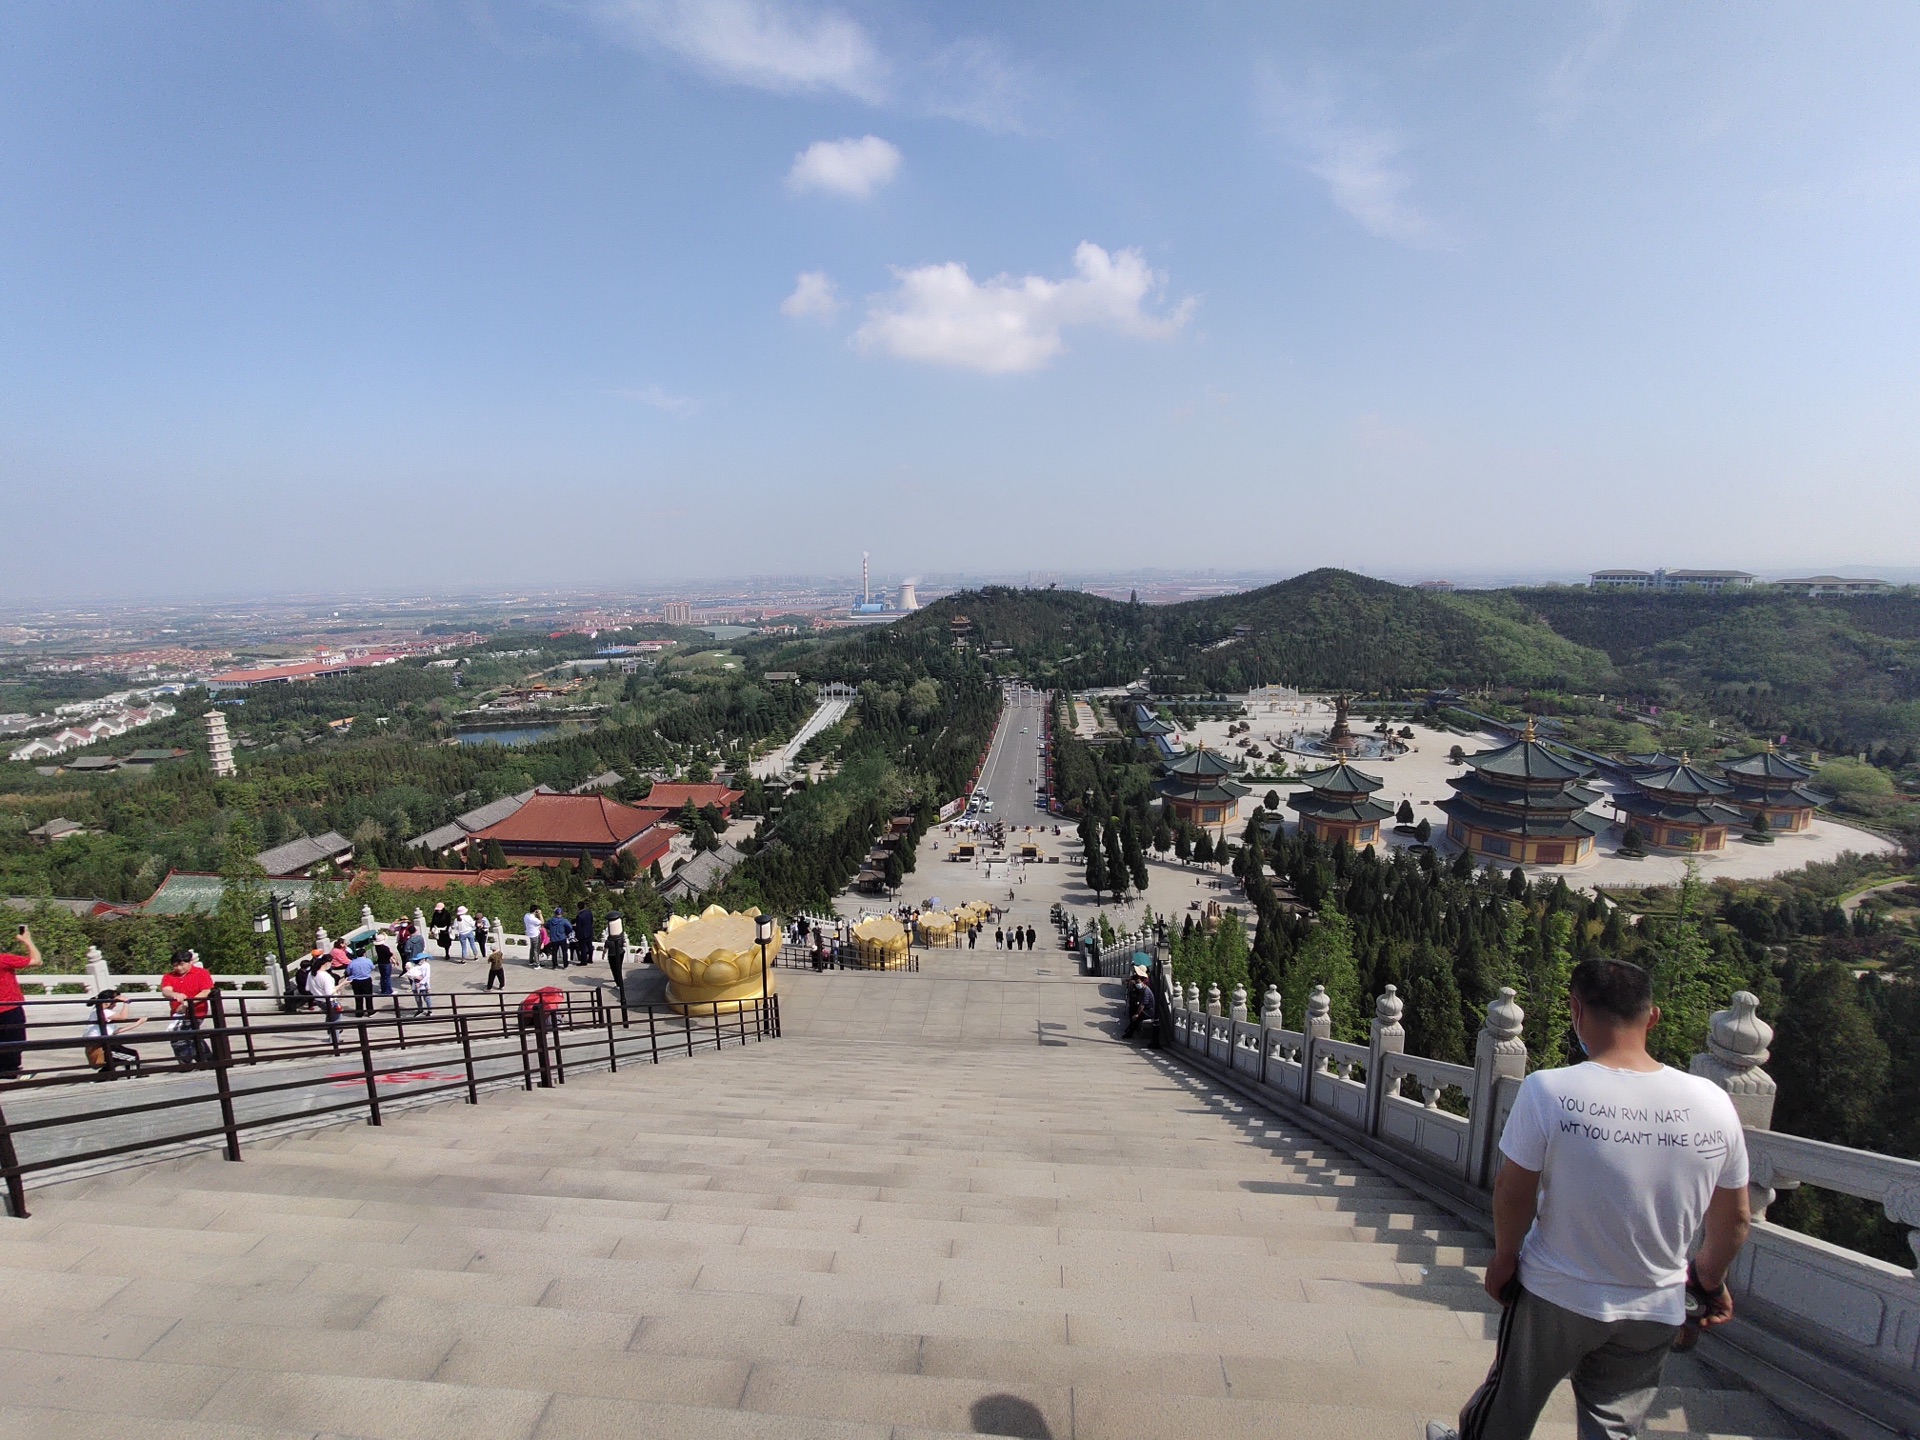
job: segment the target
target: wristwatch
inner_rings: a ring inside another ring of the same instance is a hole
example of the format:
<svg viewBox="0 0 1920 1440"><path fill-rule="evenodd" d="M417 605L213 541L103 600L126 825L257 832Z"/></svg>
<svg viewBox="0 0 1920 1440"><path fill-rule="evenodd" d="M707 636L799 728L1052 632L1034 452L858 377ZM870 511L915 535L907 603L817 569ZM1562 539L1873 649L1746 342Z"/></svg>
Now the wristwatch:
<svg viewBox="0 0 1920 1440"><path fill-rule="evenodd" d="M1687 1320L1696 1323L1704 1314L1719 1310L1728 1290L1724 1281L1719 1286L1708 1288L1701 1281L1691 1260L1687 1266L1685 1304Z"/></svg>

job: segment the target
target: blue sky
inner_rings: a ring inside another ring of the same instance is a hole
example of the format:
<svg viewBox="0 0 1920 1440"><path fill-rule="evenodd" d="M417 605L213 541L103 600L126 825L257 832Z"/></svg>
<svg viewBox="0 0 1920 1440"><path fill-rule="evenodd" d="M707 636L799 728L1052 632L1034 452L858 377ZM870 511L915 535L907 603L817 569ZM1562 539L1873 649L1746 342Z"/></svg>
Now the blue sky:
<svg viewBox="0 0 1920 1440"><path fill-rule="evenodd" d="M765 0L127 5L16 0L0 12L0 478L11 541L4 595L652 582L684 576L850 570L866 548L884 573L1340 565L1397 576L1576 573L1598 565L1913 566L1920 527L1920 9L1910 5L1273 5L825 6Z"/></svg>

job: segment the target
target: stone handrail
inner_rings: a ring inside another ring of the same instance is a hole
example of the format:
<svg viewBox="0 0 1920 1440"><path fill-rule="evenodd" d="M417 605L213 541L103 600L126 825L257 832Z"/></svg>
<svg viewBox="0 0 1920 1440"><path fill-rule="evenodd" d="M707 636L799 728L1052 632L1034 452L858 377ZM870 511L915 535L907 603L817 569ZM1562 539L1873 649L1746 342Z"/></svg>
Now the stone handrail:
<svg viewBox="0 0 1920 1440"><path fill-rule="evenodd" d="M1804 1183L1880 1204L1889 1222L1908 1227L1920 1226L1920 1162L1873 1153L1777 1132L1749 1131L1747 1136L1756 1211L1763 1214L1777 1192ZM1911 1231L1908 1240L1920 1257L1920 1232Z"/></svg>
<svg viewBox="0 0 1920 1440"><path fill-rule="evenodd" d="M1729 1274L1740 1320L1715 1336L1765 1363L1744 1376L1776 1399L1828 1425L1841 1410L1866 1414L1895 1432L1920 1433L1920 1281L1913 1266L1894 1265L1770 1223L1763 1217L1779 1191L1806 1184L1875 1203L1892 1223L1908 1228L1909 1244L1920 1259L1920 1163L1776 1133L1770 1129L1776 1085L1763 1069L1772 1037L1752 995L1742 991L1711 1022L1707 1052L1694 1058L1691 1069L1727 1090L1744 1125L1751 1165L1753 1236ZM1468 1209L1488 1214L1492 1179L1500 1164L1499 1138L1525 1075L1524 1016L1508 988L1490 1004L1471 1066L1403 1054L1402 1001L1391 987L1377 999L1368 1044L1332 1040L1330 1004L1316 985L1301 1031L1283 1029L1280 996L1269 988L1258 1019L1248 1019L1245 990L1235 990L1230 1010L1213 987L1204 1006L1198 987L1164 983L1167 1047L1205 1070L1220 1073L1257 1099L1268 1099ZM1464 1115L1440 1104L1449 1089L1464 1098ZM1403 1093L1409 1080L1420 1092L1417 1101Z"/></svg>

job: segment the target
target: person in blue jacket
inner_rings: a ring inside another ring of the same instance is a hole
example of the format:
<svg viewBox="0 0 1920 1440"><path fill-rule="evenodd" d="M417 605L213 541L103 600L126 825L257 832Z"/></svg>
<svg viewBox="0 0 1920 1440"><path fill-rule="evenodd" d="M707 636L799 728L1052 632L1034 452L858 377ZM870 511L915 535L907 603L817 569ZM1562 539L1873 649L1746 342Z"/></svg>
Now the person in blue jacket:
<svg viewBox="0 0 1920 1440"><path fill-rule="evenodd" d="M561 910L557 909L547 922L547 946L552 959L552 969L565 968L569 961L573 927Z"/></svg>

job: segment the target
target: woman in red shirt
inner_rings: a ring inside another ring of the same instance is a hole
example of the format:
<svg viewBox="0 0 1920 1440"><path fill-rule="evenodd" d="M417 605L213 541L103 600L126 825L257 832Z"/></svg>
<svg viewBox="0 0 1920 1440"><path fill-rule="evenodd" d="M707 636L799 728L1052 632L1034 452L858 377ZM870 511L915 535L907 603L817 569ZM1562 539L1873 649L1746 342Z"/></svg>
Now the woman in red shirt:
<svg viewBox="0 0 1920 1440"><path fill-rule="evenodd" d="M19 1079L22 1051L26 1038L24 998L15 972L41 964L41 956L26 924L20 924L17 934L17 948L21 953L0 954L0 1082Z"/></svg>

